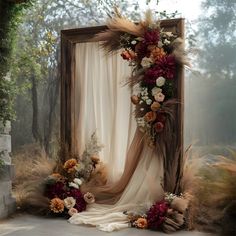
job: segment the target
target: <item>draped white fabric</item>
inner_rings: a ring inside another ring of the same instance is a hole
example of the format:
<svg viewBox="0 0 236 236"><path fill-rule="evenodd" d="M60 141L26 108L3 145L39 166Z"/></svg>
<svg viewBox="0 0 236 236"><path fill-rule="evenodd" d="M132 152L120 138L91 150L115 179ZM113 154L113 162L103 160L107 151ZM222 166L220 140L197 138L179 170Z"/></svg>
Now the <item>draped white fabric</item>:
<svg viewBox="0 0 236 236"><path fill-rule="evenodd" d="M130 75L131 70L127 63L120 57L119 53L114 55L107 56L99 47L98 41L91 43L78 43L76 46L76 74L75 93L76 101L76 118L78 118L77 131L78 146L80 153L83 152L86 143L90 138L92 133L96 130L98 136L104 146L100 156L101 160L109 166L109 180L112 181L116 180L121 174L123 170L125 160L125 156L127 151L127 146L132 138L135 128L135 122L131 122L132 117L131 113L130 96L130 91L129 86L124 86L126 79Z"/></svg>
<svg viewBox="0 0 236 236"><path fill-rule="evenodd" d="M110 176L114 181L118 178L123 169L127 150L131 141L132 141L136 125L132 117L130 101L130 92L128 86L122 87L121 84L130 73L130 69L125 62L121 59L119 55L105 56L102 50L98 48L98 43L83 43L77 44L76 51L76 84L78 111L76 115L79 117L78 122L78 138L79 150L82 152L93 131L97 129L98 136L102 141L105 146L101 156L102 160L107 163L110 171ZM157 156L156 150L151 148L145 144L141 154L139 163L131 179L118 202L114 205L103 205L95 204L89 205L86 211L72 216L69 220L70 223L77 224L87 224L96 226L101 230L108 232L128 227L127 218L123 213L125 211L140 211L145 212L155 201L160 200L163 196L163 191L160 184L163 176L162 158Z"/></svg>

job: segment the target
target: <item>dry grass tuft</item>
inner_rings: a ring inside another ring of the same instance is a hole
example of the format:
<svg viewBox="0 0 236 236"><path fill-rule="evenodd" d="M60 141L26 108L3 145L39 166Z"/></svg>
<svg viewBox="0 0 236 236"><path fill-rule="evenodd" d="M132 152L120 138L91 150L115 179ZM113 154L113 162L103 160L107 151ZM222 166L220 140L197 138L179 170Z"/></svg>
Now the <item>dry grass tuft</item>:
<svg viewBox="0 0 236 236"><path fill-rule="evenodd" d="M18 208L22 210L30 211L31 213L44 214L48 211L48 206L49 200L43 196L44 187L43 183L46 177L51 174L56 166L56 160L51 159L47 157L46 153L36 144L32 144L23 147L17 152L13 154L13 163L15 166L15 179L13 185L13 193L16 199Z"/></svg>

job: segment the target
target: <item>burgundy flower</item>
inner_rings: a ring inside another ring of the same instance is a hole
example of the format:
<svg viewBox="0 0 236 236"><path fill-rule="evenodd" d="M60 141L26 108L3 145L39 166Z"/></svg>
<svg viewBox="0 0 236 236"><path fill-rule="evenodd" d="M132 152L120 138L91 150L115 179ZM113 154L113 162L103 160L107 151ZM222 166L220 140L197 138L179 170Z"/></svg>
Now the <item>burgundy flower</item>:
<svg viewBox="0 0 236 236"><path fill-rule="evenodd" d="M157 62L155 66L148 69L146 71L144 75L144 82L147 84L153 85L156 84L156 79L159 77L163 77L167 79L173 79L175 75L176 65L174 56L169 55L161 58Z"/></svg>
<svg viewBox="0 0 236 236"><path fill-rule="evenodd" d="M148 53L147 47L148 45L143 42L139 42L135 47L135 51L139 60L140 60L144 57L149 55L147 55ZM150 52L149 53L150 55Z"/></svg>
<svg viewBox="0 0 236 236"><path fill-rule="evenodd" d="M160 38L160 35L158 31L154 30L149 30L151 31L146 31L144 35L144 42L149 45L152 44L150 45L154 44L157 44Z"/></svg>
<svg viewBox="0 0 236 236"><path fill-rule="evenodd" d="M86 210L86 203L84 199L83 195L79 189L73 189L75 188L69 190L71 191L68 192L68 196L72 197L76 200L76 204L75 204L74 208L78 210L78 212L82 212L82 211Z"/></svg>
<svg viewBox="0 0 236 236"><path fill-rule="evenodd" d="M164 201L160 201L160 202L155 203L149 210L147 213L148 228L152 229L153 230L159 230L164 222L165 220L165 216L169 207L169 205L168 203Z"/></svg>
<svg viewBox="0 0 236 236"><path fill-rule="evenodd" d="M157 65L159 76L162 76L167 79L173 79L175 75L176 68L176 64L174 56L170 55L162 57L157 61Z"/></svg>
<svg viewBox="0 0 236 236"><path fill-rule="evenodd" d="M66 194L66 188L64 183L62 182L56 182L55 184L49 185L48 185L46 189L45 194L48 198L52 199L56 197L63 199L65 194Z"/></svg>
<svg viewBox="0 0 236 236"><path fill-rule="evenodd" d="M152 67L148 69L147 69L144 75L144 79L143 79L145 83L153 85L156 84L156 80L159 75L158 68L157 66L153 67Z"/></svg>

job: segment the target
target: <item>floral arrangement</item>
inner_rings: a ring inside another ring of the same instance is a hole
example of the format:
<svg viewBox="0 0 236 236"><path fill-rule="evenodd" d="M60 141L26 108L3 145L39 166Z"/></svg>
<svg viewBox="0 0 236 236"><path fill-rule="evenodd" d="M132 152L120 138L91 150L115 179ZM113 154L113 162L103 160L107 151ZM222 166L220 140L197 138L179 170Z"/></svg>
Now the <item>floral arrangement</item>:
<svg viewBox="0 0 236 236"><path fill-rule="evenodd" d="M165 128L166 122L170 115L170 104L175 104L174 100L175 92L175 84L177 65L181 65L186 64L185 55L182 42L177 36L170 32L165 32L161 29L159 21L154 21L150 12L148 12L146 16L146 20L136 24L120 16L118 16L110 21L108 25L108 30L98 35L98 39L104 41L103 45L109 52L114 50L123 49L121 55L123 59L128 61L129 65L133 67L133 71L132 75L129 79L129 83L133 86L134 93L131 97L131 101L135 106L135 115L139 129L148 135L150 144L155 144L158 138Z"/></svg>
<svg viewBox="0 0 236 236"><path fill-rule="evenodd" d="M131 226L140 229L148 229L158 231L162 230L167 233L174 232L180 229L184 226L185 221L184 219L188 205L188 200L181 196L180 197L173 194L167 194L164 200L159 201L152 205L150 209L146 213L141 215L139 214L128 213L128 218Z"/></svg>
<svg viewBox="0 0 236 236"><path fill-rule="evenodd" d="M81 189L82 185L89 181L91 175L99 162L98 154L102 147L98 142L95 134L93 134L90 142L86 146L86 148L80 159L72 158L68 160L63 164L61 173L56 172L47 177L45 181L45 187L44 194L50 201L49 205L49 209L52 213L62 215L69 215L71 216L76 213L86 210L87 204L91 204L95 202L95 198L93 194L89 192L82 192Z"/></svg>

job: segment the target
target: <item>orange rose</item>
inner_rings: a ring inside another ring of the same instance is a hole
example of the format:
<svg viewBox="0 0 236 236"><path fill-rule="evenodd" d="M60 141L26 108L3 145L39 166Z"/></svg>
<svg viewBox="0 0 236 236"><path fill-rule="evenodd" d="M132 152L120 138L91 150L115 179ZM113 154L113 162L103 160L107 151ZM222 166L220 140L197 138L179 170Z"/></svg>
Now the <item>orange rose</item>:
<svg viewBox="0 0 236 236"><path fill-rule="evenodd" d="M146 122L150 122L155 121L157 117L156 112L152 111L148 112L147 112L144 117L144 118Z"/></svg>
<svg viewBox="0 0 236 236"><path fill-rule="evenodd" d="M132 95L131 98L131 102L135 105L139 103L139 99L138 96L134 95Z"/></svg>
<svg viewBox="0 0 236 236"><path fill-rule="evenodd" d="M151 106L151 110L153 111L157 111L161 106L160 103L156 102L153 102Z"/></svg>
<svg viewBox="0 0 236 236"><path fill-rule="evenodd" d="M150 57L154 60L152 61L157 61L161 58L166 55L166 54L163 49L164 48L159 48L158 47L154 48L151 52L151 54Z"/></svg>
<svg viewBox="0 0 236 236"><path fill-rule="evenodd" d="M63 200L62 200L59 198L53 198L50 202L50 210L54 212L55 213L62 213L64 210L64 204Z"/></svg>
<svg viewBox="0 0 236 236"><path fill-rule="evenodd" d="M138 218L135 222L135 226L138 228L142 229L146 229L148 225L147 223L147 219L143 218Z"/></svg>
<svg viewBox="0 0 236 236"><path fill-rule="evenodd" d="M78 163L76 159L71 159L67 160L64 164L63 168L69 173L73 172L74 170L74 168Z"/></svg>

